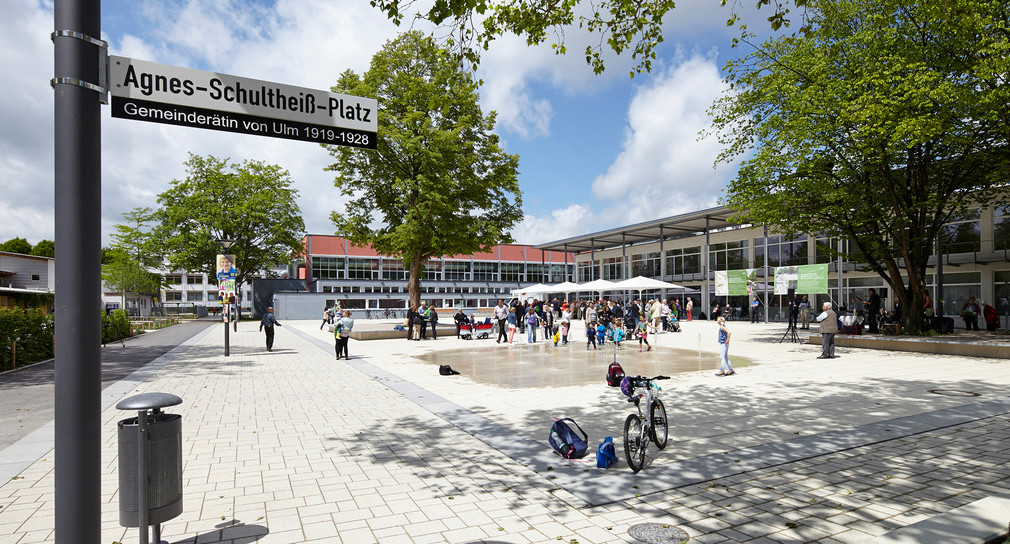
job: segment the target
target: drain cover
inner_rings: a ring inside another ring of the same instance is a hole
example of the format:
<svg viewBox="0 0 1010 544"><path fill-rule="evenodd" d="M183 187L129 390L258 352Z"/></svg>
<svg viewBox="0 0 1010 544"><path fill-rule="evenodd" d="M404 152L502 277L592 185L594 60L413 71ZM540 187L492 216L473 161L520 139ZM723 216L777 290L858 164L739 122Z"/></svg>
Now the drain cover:
<svg viewBox="0 0 1010 544"><path fill-rule="evenodd" d="M683 544L689 541L689 537L686 532L669 524L651 523L633 525L628 531L629 535L639 541L651 544Z"/></svg>
<svg viewBox="0 0 1010 544"><path fill-rule="evenodd" d="M927 391L934 394L947 396L976 397L981 395L978 393L967 391L951 389L932 389Z"/></svg>

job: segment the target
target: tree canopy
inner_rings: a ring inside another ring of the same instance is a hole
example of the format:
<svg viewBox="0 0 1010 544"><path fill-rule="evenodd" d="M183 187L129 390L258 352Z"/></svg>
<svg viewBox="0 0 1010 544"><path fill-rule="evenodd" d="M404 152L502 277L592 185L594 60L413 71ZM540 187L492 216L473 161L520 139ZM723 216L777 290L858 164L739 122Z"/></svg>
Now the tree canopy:
<svg viewBox="0 0 1010 544"><path fill-rule="evenodd" d="M585 29L596 42L586 45L583 51L587 62L598 75L605 70L604 56L608 50L620 55L629 50L636 63L629 75L651 71L652 60L656 58L656 48L664 41L663 20L675 7L675 0L601 0L590 2L579 0L566 0L547 2L532 0L436 0L432 3L425 2L421 10L410 13L418 0L370 0L371 5L379 9L398 25L406 18L429 22L446 32L445 44L454 55L465 59L473 65L479 64L481 51L488 50L494 40L509 34L525 39L528 45L539 45L550 41L555 54L564 54L568 52L566 32L576 28ZM768 19L773 30L790 23L790 6L804 6L808 0L754 0L757 7L768 6L772 10ZM740 0L720 0L722 5L731 4L735 7ZM740 19L734 12L728 20L730 26Z"/></svg>
<svg viewBox="0 0 1010 544"><path fill-rule="evenodd" d="M22 254L26 255L31 254L32 246L25 238L15 237L0 244L0 251Z"/></svg>
<svg viewBox="0 0 1010 544"><path fill-rule="evenodd" d="M922 308L926 266L945 223L974 207L1005 201L1008 123L1005 105L1010 97L1010 35L1005 4L980 0L813 0L808 3L809 32L764 42L756 51L728 65L730 89L713 107L715 131L725 147L720 160L729 162L745 156L736 179L731 182L724 201L753 223L773 225L785 234L818 233L851 240L849 255L884 277L904 308ZM906 330L919 331L922 312L905 311Z"/></svg>
<svg viewBox="0 0 1010 544"><path fill-rule="evenodd" d="M55 258L55 243L51 240L41 240L31 248L31 255Z"/></svg>
<svg viewBox="0 0 1010 544"><path fill-rule="evenodd" d="M369 244L379 253L400 258L410 273L409 290L411 303L418 304L421 266L429 259L446 255L467 254L512 240L509 230L522 219L521 194L517 178L518 156L504 153L493 130L495 114L482 115L472 77L429 37L412 31L390 41L373 58L369 69L362 77L349 71L342 74L333 91L378 99L382 109L378 118L377 149L373 151L330 146L329 151L337 161L326 169L336 172L335 186L351 199L344 210L331 213L338 233L359 244Z"/></svg>
<svg viewBox="0 0 1010 544"><path fill-rule="evenodd" d="M112 236L113 241L111 247L103 252L102 279L110 289L121 294L124 300L123 306L125 309L125 298L127 294L137 294L158 295L162 284L162 277L156 273L162 263L159 255L153 249L151 234L152 209L146 208L138 208L123 214L128 223L115 225L115 232Z"/></svg>
<svg viewBox="0 0 1010 544"><path fill-rule="evenodd" d="M164 256L171 268L195 272L205 272L215 278L217 255L223 252L217 240L229 240L234 242L228 252L235 255L236 281L240 286L249 278L266 271L272 266L291 262L293 254L300 253L305 227L296 201L297 191L291 187L292 181L287 171L278 166L252 160L237 164L212 156L203 157L191 154L186 164L188 176L182 180L172 180L172 187L158 196L159 207L151 217L158 223L153 233L159 256Z"/></svg>

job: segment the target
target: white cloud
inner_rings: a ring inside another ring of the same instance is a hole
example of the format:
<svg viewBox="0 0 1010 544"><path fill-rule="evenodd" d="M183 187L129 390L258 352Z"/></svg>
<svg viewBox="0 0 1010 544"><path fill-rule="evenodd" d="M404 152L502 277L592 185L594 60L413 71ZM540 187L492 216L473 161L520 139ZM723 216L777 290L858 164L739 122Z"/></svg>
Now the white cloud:
<svg viewBox="0 0 1010 544"><path fill-rule="evenodd" d="M549 216L542 216L526 215L519 225L513 229L512 234L519 244L537 244L581 235L598 229L600 219L587 204L572 204L567 207L551 211Z"/></svg>
<svg viewBox="0 0 1010 544"><path fill-rule="evenodd" d="M593 182L593 195L602 202L622 202L619 213L623 223L634 223L715 205L719 195L732 175L733 169L724 165L714 170L712 165L721 148L715 139L699 140L699 132L710 125L710 119L706 112L713 101L725 88L713 59L695 54L659 73L636 92L629 107L627 133L620 153L606 173L599 176Z"/></svg>

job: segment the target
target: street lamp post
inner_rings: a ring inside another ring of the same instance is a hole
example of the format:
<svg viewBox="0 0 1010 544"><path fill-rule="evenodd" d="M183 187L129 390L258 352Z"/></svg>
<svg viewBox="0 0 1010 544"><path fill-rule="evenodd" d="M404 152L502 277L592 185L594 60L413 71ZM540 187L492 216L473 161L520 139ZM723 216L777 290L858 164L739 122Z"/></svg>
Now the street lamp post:
<svg viewBox="0 0 1010 544"><path fill-rule="evenodd" d="M231 311L231 306L229 298L226 296L221 299L224 327L224 356L230 356L230 340L229 336L230 332L229 326L229 322ZM234 243L234 241L225 239L216 240L222 249L225 255ZM218 281L220 292L220 282L223 281L219 276Z"/></svg>

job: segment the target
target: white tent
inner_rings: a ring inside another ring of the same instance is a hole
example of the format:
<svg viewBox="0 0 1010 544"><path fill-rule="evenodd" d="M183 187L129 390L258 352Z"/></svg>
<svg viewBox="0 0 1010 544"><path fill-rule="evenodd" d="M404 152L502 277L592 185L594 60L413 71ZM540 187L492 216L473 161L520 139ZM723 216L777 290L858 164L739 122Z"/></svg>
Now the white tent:
<svg viewBox="0 0 1010 544"><path fill-rule="evenodd" d="M616 290L615 284L616 283L601 279L596 280L579 285L579 291L599 292L602 296L602 292Z"/></svg>
<svg viewBox="0 0 1010 544"><path fill-rule="evenodd" d="M551 287L551 292L568 293L577 292L585 289L578 284L568 281L555 285Z"/></svg>
<svg viewBox="0 0 1010 544"><path fill-rule="evenodd" d="M538 283L525 287L514 289L512 289L510 293L514 296L521 298L528 297L535 297L539 295L544 295L550 292L555 292L554 286Z"/></svg>
<svg viewBox="0 0 1010 544"><path fill-rule="evenodd" d="M636 277L613 284L613 289L626 290L635 290L641 292L648 289L685 289L683 285L665 282L641 276Z"/></svg>

